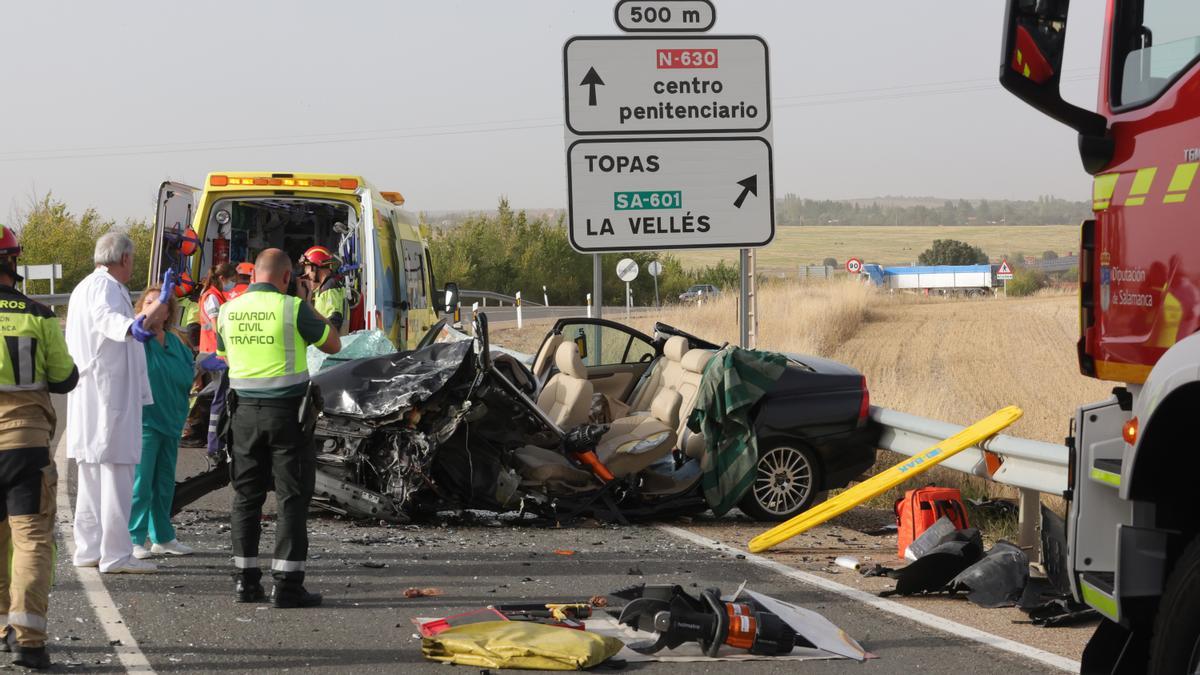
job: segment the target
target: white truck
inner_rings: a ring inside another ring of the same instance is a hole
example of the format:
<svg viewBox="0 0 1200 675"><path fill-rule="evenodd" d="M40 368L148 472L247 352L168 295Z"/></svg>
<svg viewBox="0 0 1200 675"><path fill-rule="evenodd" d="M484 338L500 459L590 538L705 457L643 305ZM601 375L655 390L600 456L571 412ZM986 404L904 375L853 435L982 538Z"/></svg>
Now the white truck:
<svg viewBox="0 0 1200 675"><path fill-rule="evenodd" d="M906 290L946 295L959 294L974 297L992 294L995 283L995 276L993 266L988 264L892 267L886 267L876 264L864 264L860 275L874 287L892 290Z"/></svg>

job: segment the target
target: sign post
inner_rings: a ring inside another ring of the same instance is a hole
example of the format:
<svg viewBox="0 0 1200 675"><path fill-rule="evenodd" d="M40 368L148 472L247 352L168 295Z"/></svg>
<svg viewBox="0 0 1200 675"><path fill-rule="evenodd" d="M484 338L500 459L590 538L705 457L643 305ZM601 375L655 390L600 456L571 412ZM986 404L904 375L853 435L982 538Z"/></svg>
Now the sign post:
<svg viewBox="0 0 1200 675"><path fill-rule="evenodd" d="M626 318L629 318L632 300L630 284L638 275L639 268L636 262L630 258L623 258L617 264L616 271L619 279L625 282L625 300Z"/></svg>
<svg viewBox="0 0 1200 675"><path fill-rule="evenodd" d="M648 264L647 269L654 281L655 303L655 308L660 308L661 306L659 297L658 284L657 280L663 269L661 262L654 260Z"/></svg>
<svg viewBox="0 0 1200 675"><path fill-rule="evenodd" d="M572 247L581 253L708 248L742 249L740 318L744 347L754 342L754 255L748 250L769 244L775 236L771 100L768 45L761 37L749 35L701 35L715 24L716 12L710 0L619 0L614 11L616 23L630 35L572 37L562 49L568 181L569 236ZM600 264L594 264L595 295L601 298Z"/></svg>
<svg viewBox="0 0 1200 675"><path fill-rule="evenodd" d="M1004 282L1003 287L1004 297L1007 298L1007 282L1015 277L1007 261L1006 257L998 268L996 277Z"/></svg>

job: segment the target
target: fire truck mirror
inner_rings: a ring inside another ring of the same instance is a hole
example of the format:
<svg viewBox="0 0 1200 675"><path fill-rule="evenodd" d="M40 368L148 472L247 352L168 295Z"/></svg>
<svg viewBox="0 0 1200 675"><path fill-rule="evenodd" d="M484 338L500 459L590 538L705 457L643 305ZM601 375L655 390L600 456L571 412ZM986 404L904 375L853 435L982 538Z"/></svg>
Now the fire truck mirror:
<svg viewBox="0 0 1200 675"><path fill-rule="evenodd" d="M1063 49L1068 11L1069 0L1011 0L1005 52L1009 68L1021 76L1039 85L1058 82L1063 58Z"/></svg>

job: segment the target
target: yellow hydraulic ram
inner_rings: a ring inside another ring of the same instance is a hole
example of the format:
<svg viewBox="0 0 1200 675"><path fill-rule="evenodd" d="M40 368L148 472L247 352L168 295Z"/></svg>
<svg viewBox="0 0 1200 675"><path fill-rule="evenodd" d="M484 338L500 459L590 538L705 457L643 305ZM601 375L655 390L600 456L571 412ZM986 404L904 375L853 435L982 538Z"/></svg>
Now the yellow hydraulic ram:
<svg viewBox="0 0 1200 675"><path fill-rule="evenodd" d="M749 551L757 553L773 547L820 524L825 522L929 469L959 452L984 441L1017 421L1023 414L1021 409L1015 406L1009 406L966 428L953 436L890 468L754 538L749 543Z"/></svg>

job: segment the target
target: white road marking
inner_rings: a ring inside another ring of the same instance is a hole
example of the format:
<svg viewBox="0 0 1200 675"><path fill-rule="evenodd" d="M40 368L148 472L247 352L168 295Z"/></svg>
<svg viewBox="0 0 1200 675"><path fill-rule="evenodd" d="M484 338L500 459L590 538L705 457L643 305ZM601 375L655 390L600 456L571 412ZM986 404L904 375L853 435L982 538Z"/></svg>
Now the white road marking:
<svg viewBox="0 0 1200 675"><path fill-rule="evenodd" d="M658 529L698 545L719 551L744 555L747 561L792 579L806 583L929 627L1056 668L1074 673L1080 672L1080 662L1005 638L884 598L799 570L779 562L732 547L696 533L672 526L660 525Z"/></svg>
<svg viewBox="0 0 1200 675"><path fill-rule="evenodd" d="M97 567L75 567L75 572L102 628L110 641L120 641L115 648L118 659L128 673L154 674L155 672L132 635L119 610L105 586ZM65 434L60 440L56 450L55 458L58 475L57 496L58 507L57 520L68 559L73 560L75 549L73 533L73 516L68 490L68 475L69 463L66 455Z"/></svg>

